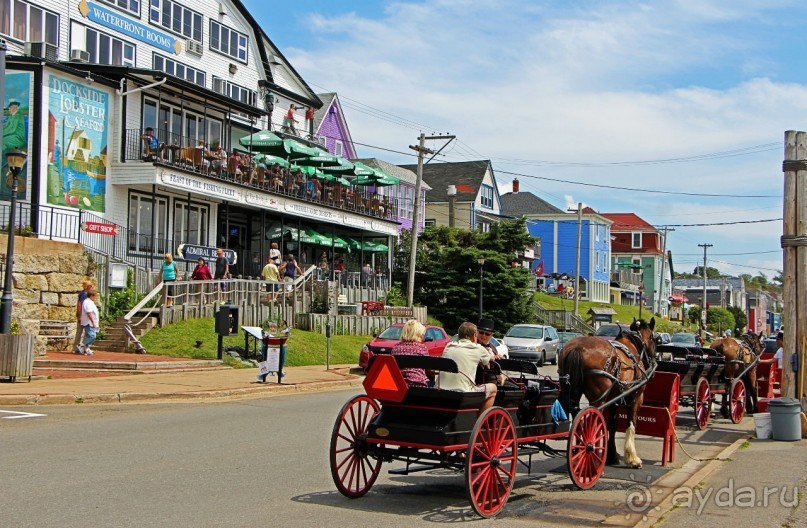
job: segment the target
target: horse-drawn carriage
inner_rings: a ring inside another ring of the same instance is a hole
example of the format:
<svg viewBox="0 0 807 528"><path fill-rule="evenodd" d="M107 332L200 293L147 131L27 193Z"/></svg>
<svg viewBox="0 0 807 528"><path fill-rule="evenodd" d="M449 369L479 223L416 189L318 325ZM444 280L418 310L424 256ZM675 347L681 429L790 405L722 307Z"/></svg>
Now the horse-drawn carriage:
<svg viewBox="0 0 807 528"><path fill-rule="evenodd" d="M760 356L759 339L749 333L740 339L726 338L713 342L714 348L686 347L666 345L659 345L656 350L658 356L657 371L674 373L680 375L680 405L693 407L698 429L704 429L707 425L711 415L714 398L718 395L722 395L721 415L738 424L744 416L747 408L753 409L756 404L756 369Z"/></svg>
<svg viewBox="0 0 807 528"><path fill-rule="evenodd" d="M567 467L573 483L581 489L588 489L598 481L605 464L608 435L603 414L597 408L589 408L577 415L573 421L568 420L557 402L561 387L559 380L539 375L534 364L515 360L499 360L502 369L511 373L497 393L494 406L479 414L479 409L485 398L483 392L463 392L422 387L406 387L400 368L422 368L442 372L457 372L456 362L446 358L417 356L377 356L371 366L365 381L366 395L355 396L345 404L336 420L331 438L330 461L332 477L339 491L347 497L356 498L368 492L377 478L384 462L402 462L404 467L389 470L395 474L407 474L441 468L463 472L469 500L473 510L483 517L493 517L505 506L514 484L519 457L529 457L551 449L545 444L549 439L567 440Z"/></svg>

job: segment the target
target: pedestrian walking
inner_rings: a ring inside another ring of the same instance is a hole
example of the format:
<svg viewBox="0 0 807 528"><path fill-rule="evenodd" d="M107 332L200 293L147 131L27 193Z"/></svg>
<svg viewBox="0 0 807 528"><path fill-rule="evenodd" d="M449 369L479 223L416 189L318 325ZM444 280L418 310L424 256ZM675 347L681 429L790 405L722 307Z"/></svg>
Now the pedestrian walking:
<svg viewBox="0 0 807 528"><path fill-rule="evenodd" d="M89 292L93 289L92 281L86 280L82 284L82 290L78 295L76 310L76 330L73 345L73 349L74 353L81 353L80 348L84 330L82 323L82 308L84 300L86 300Z"/></svg>
<svg viewBox="0 0 807 528"><path fill-rule="evenodd" d="M99 322L99 313L96 303L98 299L98 292L95 290L90 290L87 294L87 298L83 301L82 308L81 321L83 328L84 335L83 342L79 347L79 353L90 356L94 354L91 348L97 337L97 333L100 329Z"/></svg>
<svg viewBox="0 0 807 528"><path fill-rule="evenodd" d="M219 248L217 250L217 257L215 263L215 268L214 279L223 281L219 284L220 291L225 300L227 295L227 285L225 281L229 276L229 263L227 258L225 257L223 249Z"/></svg>
<svg viewBox="0 0 807 528"><path fill-rule="evenodd" d="M161 282L165 283L164 298L166 308L173 308L173 300L175 293L175 289L173 284L181 275L176 262L174 261L171 253L164 253L164 260L158 278L158 283Z"/></svg>

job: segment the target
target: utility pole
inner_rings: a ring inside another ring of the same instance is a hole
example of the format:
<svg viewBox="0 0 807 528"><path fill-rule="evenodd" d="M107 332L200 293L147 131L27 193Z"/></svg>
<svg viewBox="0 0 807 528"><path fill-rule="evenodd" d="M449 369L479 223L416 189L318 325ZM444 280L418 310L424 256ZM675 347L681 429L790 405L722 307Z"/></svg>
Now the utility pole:
<svg viewBox="0 0 807 528"><path fill-rule="evenodd" d="M457 137L452 135L426 136L422 132L419 137L419 144L416 146L410 145L409 148L416 151L418 155L417 177L416 179L411 236L408 283L407 294L407 304L410 308L414 306L414 290L416 267L417 248L419 221L421 203L421 193L424 158L426 154L431 154L436 155L439 151L435 152L425 147L425 140L446 140L451 141ZM446 146L444 145L440 150Z"/></svg>
<svg viewBox="0 0 807 528"><path fill-rule="evenodd" d="M658 291L656 295L656 312L661 316L662 297L664 294L665 277L667 258L666 248L668 231L676 231L665 226L663 236L663 246L662 255L661 272Z"/></svg>
<svg viewBox="0 0 807 528"><path fill-rule="evenodd" d="M577 214L577 237L576 260L576 268L575 272L576 276L574 294L574 315L578 315L578 306L581 286L580 281L580 265L581 251L582 229L582 203L578 201Z"/></svg>
<svg viewBox="0 0 807 528"><path fill-rule="evenodd" d="M701 332L705 331L706 322L706 318L707 292L707 275L706 271L707 263L707 250L709 247L713 247L713 245L704 243L705 244L698 244L698 247L702 247L704 251L704 258L702 271L703 279L703 289L702 308L701 322L700 329L701 327Z"/></svg>

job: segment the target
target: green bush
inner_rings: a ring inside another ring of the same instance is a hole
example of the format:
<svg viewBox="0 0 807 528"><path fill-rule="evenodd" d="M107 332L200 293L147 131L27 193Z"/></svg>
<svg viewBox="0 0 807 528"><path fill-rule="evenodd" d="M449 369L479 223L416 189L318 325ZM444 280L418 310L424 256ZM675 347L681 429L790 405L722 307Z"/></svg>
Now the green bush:
<svg viewBox="0 0 807 528"><path fill-rule="evenodd" d="M733 314L728 310L717 307L707 309L707 328L711 331L721 333L727 329L734 330L735 326L735 320Z"/></svg>
<svg viewBox="0 0 807 528"><path fill-rule="evenodd" d="M111 293L106 300L106 309L105 321L110 322L114 321L120 316L124 315L139 302L143 299L144 295L138 295L135 289L133 269L129 269L127 275L127 284L126 288Z"/></svg>

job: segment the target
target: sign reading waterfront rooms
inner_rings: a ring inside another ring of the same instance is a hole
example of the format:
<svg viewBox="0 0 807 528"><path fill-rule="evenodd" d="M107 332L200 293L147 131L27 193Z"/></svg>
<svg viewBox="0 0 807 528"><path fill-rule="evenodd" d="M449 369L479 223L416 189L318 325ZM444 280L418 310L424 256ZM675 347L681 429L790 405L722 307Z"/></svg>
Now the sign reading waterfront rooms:
<svg viewBox="0 0 807 528"><path fill-rule="evenodd" d="M181 44L178 39L123 16L119 13L93 2L82 0L78 5L78 10L82 16L105 27L118 31L118 32L154 46L167 52L179 55L182 49Z"/></svg>

